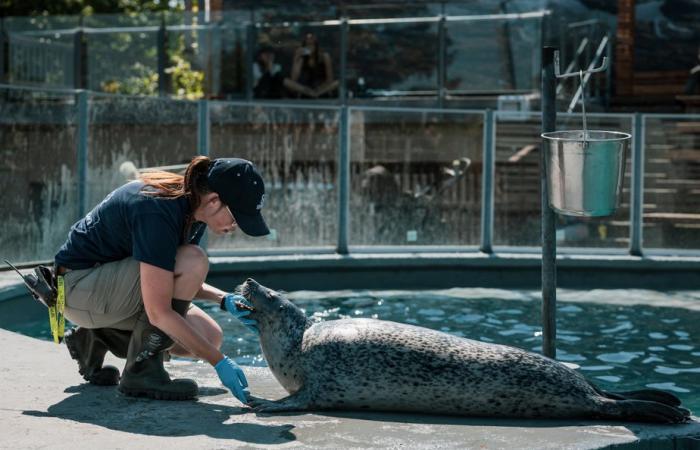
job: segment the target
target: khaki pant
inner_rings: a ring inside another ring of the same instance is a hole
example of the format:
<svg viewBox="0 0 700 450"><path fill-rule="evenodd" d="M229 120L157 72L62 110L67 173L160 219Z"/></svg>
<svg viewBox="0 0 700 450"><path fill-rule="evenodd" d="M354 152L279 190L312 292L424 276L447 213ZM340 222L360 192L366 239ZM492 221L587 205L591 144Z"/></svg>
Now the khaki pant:
<svg viewBox="0 0 700 450"><path fill-rule="evenodd" d="M66 297L65 315L72 323L88 328L101 328L106 327L132 331L135 325L137 317L144 309L140 285L140 266L139 262L130 257L122 260L103 264L89 269L68 271L64 276L65 293Z"/></svg>

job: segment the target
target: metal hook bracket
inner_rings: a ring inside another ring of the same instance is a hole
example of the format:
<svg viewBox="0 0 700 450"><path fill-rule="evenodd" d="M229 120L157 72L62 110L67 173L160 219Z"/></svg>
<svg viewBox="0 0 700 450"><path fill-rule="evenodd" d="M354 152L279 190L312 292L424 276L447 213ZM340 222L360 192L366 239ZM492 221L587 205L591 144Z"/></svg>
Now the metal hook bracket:
<svg viewBox="0 0 700 450"><path fill-rule="evenodd" d="M559 52L558 50L554 52L554 69L556 78L563 78L575 76L581 76L581 73L586 74L590 74L604 71L607 69L608 63L607 57L603 57L602 63L599 67L586 70L577 71L561 74L560 71L560 63Z"/></svg>

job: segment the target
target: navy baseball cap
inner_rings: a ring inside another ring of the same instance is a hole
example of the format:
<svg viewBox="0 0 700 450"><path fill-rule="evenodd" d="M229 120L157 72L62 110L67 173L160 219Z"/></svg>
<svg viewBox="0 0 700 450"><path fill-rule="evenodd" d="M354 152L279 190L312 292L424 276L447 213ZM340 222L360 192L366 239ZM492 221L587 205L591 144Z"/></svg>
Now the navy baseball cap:
<svg viewBox="0 0 700 450"><path fill-rule="evenodd" d="M217 193L224 204L229 208L241 230L246 234L252 236L263 236L270 233L269 229L264 220L261 213L265 198L265 189L263 180L253 163L244 159L234 158L222 158L214 160L207 175L208 186L213 192Z"/></svg>

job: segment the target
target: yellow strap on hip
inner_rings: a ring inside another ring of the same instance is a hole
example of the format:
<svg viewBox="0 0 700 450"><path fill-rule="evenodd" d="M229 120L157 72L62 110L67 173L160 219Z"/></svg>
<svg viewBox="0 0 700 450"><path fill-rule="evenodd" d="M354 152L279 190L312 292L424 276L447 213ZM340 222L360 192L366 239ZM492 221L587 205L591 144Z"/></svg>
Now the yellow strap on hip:
<svg viewBox="0 0 700 450"><path fill-rule="evenodd" d="M49 320L54 342L56 343L60 343L64 337L65 323L64 308L65 310L65 293L64 280L63 276L57 276L57 300L55 306L53 306L48 308L49 316Z"/></svg>

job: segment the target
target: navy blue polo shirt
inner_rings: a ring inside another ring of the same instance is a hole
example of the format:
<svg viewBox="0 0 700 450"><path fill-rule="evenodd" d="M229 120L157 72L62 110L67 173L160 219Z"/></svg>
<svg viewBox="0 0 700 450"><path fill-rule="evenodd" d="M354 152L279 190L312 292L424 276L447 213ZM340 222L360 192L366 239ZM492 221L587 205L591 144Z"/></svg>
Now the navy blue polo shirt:
<svg viewBox="0 0 700 450"><path fill-rule="evenodd" d="M150 264L170 271L174 271L177 248L185 243L198 244L206 227L203 222L193 222L189 236L185 237L185 223L191 211L188 199L184 197L173 199L161 198L141 192L145 184L141 181L133 181L118 188L112 192L86 216L73 225L66 241L55 256L57 265L72 269L83 269L133 256L136 260Z"/></svg>

